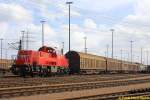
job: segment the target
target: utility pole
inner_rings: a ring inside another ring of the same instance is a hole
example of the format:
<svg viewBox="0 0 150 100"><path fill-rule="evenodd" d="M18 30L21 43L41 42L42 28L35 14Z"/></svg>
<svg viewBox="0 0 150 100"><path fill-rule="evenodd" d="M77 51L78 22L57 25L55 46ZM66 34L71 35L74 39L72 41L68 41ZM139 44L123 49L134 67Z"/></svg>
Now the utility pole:
<svg viewBox="0 0 150 100"><path fill-rule="evenodd" d="M41 21L42 27L42 46L44 46L44 25L45 21L43 20Z"/></svg>
<svg viewBox="0 0 150 100"><path fill-rule="evenodd" d="M113 54L114 45L113 47L114 43L113 45L114 40L113 42L113 34L114 36L113 32L114 34L114 29L110 29L110 30L112 33L112 59L114 55Z"/></svg>
<svg viewBox="0 0 150 100"><path fill-rule="evenodd" d="M62 46L61 53L63 56L64 48L64 42L62 42Z"/></svg>
<svg viewBox="0 0 150 100"><path fill-rule="evenodd" d="M121 48L120 52L121 50L121 62L122 60L122 54L123 50Z"/></svg>
<svg viewBox="0 0 150 100"><path fill-rule="evenodd" d="M67 2L65 3L69 5L69 52L70 50L70 5L74 3L72 2Z"/></svg>
<svg viewBox="0 0 150 100"><path fill-rule="evenodd" d="M7 59L8 51L7 47L5 50L5 59Z"/></svg>
<svg viewBox="0 0 150 100"><path fill-rule="evenodd" d="M141 65L143 61L143 48L141 48Z"/></svg>
<svg viewBox="0 0 150 100"><path fill-rule="evenodd" d="M127 52L127 61L130 61L129 54L129 52Z"/></svg>
<svg viewBox="0 0 150 100"><path fill-rule="evenodd" d="M27 30L26 37L26 50L28 50L29 44L29 32Z"/></svg>
<svg viewBox="0 0 150 100"><path fill-rule="evenodd" d="M2 58L3 48L2 50L3 46L3 42L2 44L3 40L2 38L0 39L1 43L1 60L2 62Z"/></svg>
<svg viewBox="0 0 150 100"><path fill-rule="evenodd" d="M107 52L105 50L104 55L105 53L105 57L107 57Z"/></svg>
<svg viewBox="0 0 150 100"><path fill-rule="evenodd" d="M147 57L147 66L149 63L148 64L149 58L149 51L147 49L147 55L146 53Z"/></svg>
<svg viewBox="0 0 150 100"><path fill-rule="evenodd" d="M137 62L139 62L139 56L137 56Z"/></svg>
<svg viewBox="0 0 150 100"><path fill-rule="evenodd" d="M22 33L22 50L24 50L24 37L25 31L21 31Z"/></svg>
<svg viewBox="0 0 150 100"><path fill-rule="evenodd" d="M22 40L20 38L18 50L22 50Z"/></svg>
<svg viewBox="0 0 150 100"><path fill-rule="evenodd" d="M109 45L108 44L106 45L107 51L107 57L108 59L109 51Z"/></svg>
<svg viewBox="0 0 150 100"><path fill-rule="evenodd" d="M108 55L109 55L109 45L107 43L106 48L107 50L106 50L106 54L105 53L106 57L108 59ZM106 69L105 70L107 74L107 70L108 68L107 67L108 67L108 60L106 60ZM107 55L106 54L107 54Z"/></svg>
<svg viewBox="0 0 150 100"><path fill-rule="evenodd" d="M122 70L123 62L122 58L122 54L123 50L121 48L121 72Z"/></svg>
<svg viewBox="0 0 150 100"><path fill-rule="evenodd" d="M86 44L87 37L84 37L85 43L84 45L85 53L87 53L87 49Z"/></svg>
<svg viewBox="0 0 150 100"><path fill-rule="evenodd" d="M133 42L135 42L131 40L130 42L131 44L131 64L132 62L132 54Z"/></svg>
<svg viewBox="0 0 150 100"><path fill-rule="evenodd" d="M133 53L132 57L132 61L133 63L135 59L135 55Z"/></svg>

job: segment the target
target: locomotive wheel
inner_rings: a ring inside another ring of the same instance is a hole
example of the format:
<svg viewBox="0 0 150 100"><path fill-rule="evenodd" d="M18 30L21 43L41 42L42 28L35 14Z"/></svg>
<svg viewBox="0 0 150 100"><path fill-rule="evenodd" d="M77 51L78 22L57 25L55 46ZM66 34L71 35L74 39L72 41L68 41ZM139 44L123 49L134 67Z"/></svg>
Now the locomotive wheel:
<svg viewBox="0 0 150 100"><path fill-rule="evenodd" d="M16 75L18 75L18 73L16 69L18 69L13 65L11 68L11 72Z"/></svg>
<svg viewBox="0 0 150 100"><path fill-rule="evenodd" d="M43 77L47 77L48 75L48 70L47 69L43 69L43 74L42 75Z"/></svg>
<svg viewBox="0 0 150 100"><path fill-rule="evenodd" d="M27 67L23 66L21 67L19 72L21 72L19 74L20 76L25 78L26 76L26 68Z"/></svg>
<svg viewBox="0 0 150 100"><path fill-rule="evenodd" d="M61 69L59 67L57 70L57 75L61 75L62 73Z"/></svg>
<svg viewBox="0 0 150 100"><path fill-rule="evenodd" d="M30 76L33 77L34 77L34 73L32 72L30 72Z"/></svg>

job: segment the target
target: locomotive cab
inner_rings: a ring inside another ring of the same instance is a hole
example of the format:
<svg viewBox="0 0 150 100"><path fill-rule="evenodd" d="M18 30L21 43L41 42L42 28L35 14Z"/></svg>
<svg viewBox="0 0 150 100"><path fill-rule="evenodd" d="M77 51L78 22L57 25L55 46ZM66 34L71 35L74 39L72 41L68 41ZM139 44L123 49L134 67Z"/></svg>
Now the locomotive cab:
<svg viewBox="0 0 150 100"><path fill-rule="evenodd" d="M14 63L11 68L12 72L17 75L25 76L25 74L30 73L31 69L32 71L31 66L32 66L34 61L36 61L37 52L36 51L28 50L22 50L18 51L18 54L16 59Z"/></svg>
<svg viewBox="0 0 150 100"><path fill-rule="evenodd" d="M57 56L55 49L51 48L53 47L48 47L44 46L40 48L39 51L45 52L51 54L53 58L54 57L58 57Z"/></svg>
<svg viewBox="0 0 150 100"><path fill-rule="evenodd" d="M17 61L16 59L16 64L20 65L23 64L27 65L31 64L30 60L31 62L31 58L32 52L30 51L21 50L18 52Z"/></svg>

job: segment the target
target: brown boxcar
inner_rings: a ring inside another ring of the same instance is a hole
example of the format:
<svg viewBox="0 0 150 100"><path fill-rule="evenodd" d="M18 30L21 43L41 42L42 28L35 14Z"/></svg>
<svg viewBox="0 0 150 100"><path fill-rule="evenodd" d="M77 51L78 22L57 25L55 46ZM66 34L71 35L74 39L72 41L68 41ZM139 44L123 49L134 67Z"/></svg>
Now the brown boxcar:
<svg viewBox="0 0 150 100"><path fill-rule="evenodd" d="M80 57L80 72L84 72L88 73L86 72L90 73L91 72L92 73L97 72L95 73L104 72L106 69L106 58L104 57L99 56L85 53L78 52L80 53L78 53Z"/></svg>
<svg viewBox="0 0 150 100"><path fill-rule="evenodd" d="M120 60L109 58L107 58L107 68L109 72L117 72L122 70L122 67L121 69L122 65L122 62Z"/></svg>
<svg viewBox="0 0 150 100"><path fill-rule="evenodd" d="M66 56L69 60L69 64L70 72L73 73L78 73L82 72L80 73L91 72L102 72L106 70L106 58L104 57L99 56L91 54L84 53L73 51L71 51L67 53Z"/></svg>

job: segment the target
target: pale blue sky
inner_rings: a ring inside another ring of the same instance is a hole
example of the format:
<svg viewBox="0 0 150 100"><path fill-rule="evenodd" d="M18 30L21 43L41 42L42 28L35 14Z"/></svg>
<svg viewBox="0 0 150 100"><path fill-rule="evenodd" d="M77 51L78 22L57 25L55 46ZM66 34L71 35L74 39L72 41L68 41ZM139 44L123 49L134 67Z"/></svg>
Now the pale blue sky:
<svg viewBox="0 0 150 100"><path fill-rule="evenodd" d="M150 30L148 26L150 25L150 0L71 0L74 2L71 6L71 49L79 51L84 51L84 41L82 37L87 36L87 44L88 52L100 55L105 55L106 45L110 45L108 46L111 47L111 34L110 29L113 28L115 29L114 38L115 56L119 56L117 57L120 58L120 50L123 49L124 51L124 58L127 59L126 53L129 52L130 54L130 40L135 41L133 45L134 49L135 61L139 61L137 56L139 56L140 48L142 47L146 48L143 50L149 50L149 40L148 40L150 36L149 32ZM61 42L65 42L65 51L69 50L68 49L68 6L65 4L66 0L6 0L0 0L0 27L1 25L0 33L0 37L5 38L4 45L4 49L9 47L7 44L9 42L16 42L21 36L20 30L30 31L29 32L33 38L29 40L35 41L30 43L29 49L37 50L41 45L41 27L40 20L46 20L45 27L45 45L56 47L60 50L61 46ZM16 51L10 51L13 49L9 48L9 56L16 53ZM109 48L109 57L111 54L111 48ZM2 56L5 57L5 54Z"/></svg>

